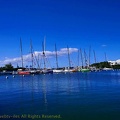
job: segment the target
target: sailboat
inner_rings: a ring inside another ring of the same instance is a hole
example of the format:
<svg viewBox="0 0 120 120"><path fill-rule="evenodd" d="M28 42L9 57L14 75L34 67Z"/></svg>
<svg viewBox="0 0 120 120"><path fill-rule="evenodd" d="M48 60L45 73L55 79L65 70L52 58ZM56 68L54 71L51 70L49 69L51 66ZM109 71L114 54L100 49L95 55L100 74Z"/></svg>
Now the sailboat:
<svg viewBox="0 0 120 120"><path fill-rule="evenodd" d="M42 56L44 64L44 67L41 71L41 73L45 74L52 73L53 73L53 70L51 69L47 69L46 66L46 61L45 48L45 36L44 38L44 42L43 40L42 45L43 51Z"/></svg>
<svg viewBox="0 0 120 120"><path fill-rule="evenodd" d="M100 71L100 69L95 67L94 65L93 67L89 68L92 70L90 71L96 71L94 72ZM95 65L97 63L95 50L93 50L94 61Z"/></svg>
<svg viewBox="0 0 120 120"><path fill-rule="evenodd" d="M105 67L101 70L109 71L107 70L113 70L112 66L110 67ZM105 55L105 62L108 62L106 52L104 53Z"/></svg>
<svg viewBox="0 0 120 120"><path fill-rule="evenodd" d="M85 50L84 51L85 63L85 65L87 66L83 67L83 62L82 64L82 68L79 70L82 72L89 72L90 70L88 67L87 59L86 56L87 58ZM82 56L82 50L81 53L81 59L83 59Z"/></svg>
<svg viewBox="0 0 120 120"><path fill-rule="evenodd" d="M39 69L38 70L35 69L34 64L35 61L33 60L35 59L38 66L38 67L39 68L39 64L35 54L33 51L34 51L33 48L32 43L32 39L30 42L31 55L31 64L32 62L31 67L29 71L30 71L30 74L39 74L40 72L40 70Z"/></svg>
<svg viewBox="0 0 120 120"><path fill-rule="evenodd" d="M60 69L58 65L58 61L57 48L55 43L55 47L56 59L56 67L58 68L54 69L53 68L53 73L59 73L63 72L63 69Z"/></svg>
<svg viewBox="0 0 120 120"><path fill-rule="evenodd" d="M79 70L80 72L83 67L83 61L82 52L81 47L79 51L78 49L78 72ZM80 53L81 61L81 68L79 65L79 55Z"/></svg>
<svg viewBox="0 0 120 120"><path fill-rule="evenodd" d="M22 69L18 69L18 71L17 71L19 75L29 75L30 73L31 72L27 70L23 70L24 66L23 65L23 60L22 47L22 41L20 37L20 44L21 56L22 65Z"/></svg>
<svg viewBox="0 0 120 120"><path fill-rule="evenodd" d="M64 72L76 72L78 70L72 67L71 66L70 56L69 47L67 46L68 55L68 59L69 67L66 67L64 70Z"/></svg>

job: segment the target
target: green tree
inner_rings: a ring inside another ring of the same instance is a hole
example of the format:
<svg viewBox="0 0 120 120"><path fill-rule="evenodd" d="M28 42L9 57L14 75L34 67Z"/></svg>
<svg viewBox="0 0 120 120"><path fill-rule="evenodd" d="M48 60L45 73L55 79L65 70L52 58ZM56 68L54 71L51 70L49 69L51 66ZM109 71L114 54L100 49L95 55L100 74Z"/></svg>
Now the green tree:
<svg viewBox="0 0 120 120"><path fill-rule="evenodd" d="M11 63L5 65L5 70L9 70L7 71L13 70L13 67Z"/></svg>
<svg viewBox="0 0 120 120"><path fill-rule="evenodd" d="M95 66L97 68L106 68L104 67L109 68L111 68L112 67L109 62L101 62L99 63L95 63L90 66Z"/></svg>

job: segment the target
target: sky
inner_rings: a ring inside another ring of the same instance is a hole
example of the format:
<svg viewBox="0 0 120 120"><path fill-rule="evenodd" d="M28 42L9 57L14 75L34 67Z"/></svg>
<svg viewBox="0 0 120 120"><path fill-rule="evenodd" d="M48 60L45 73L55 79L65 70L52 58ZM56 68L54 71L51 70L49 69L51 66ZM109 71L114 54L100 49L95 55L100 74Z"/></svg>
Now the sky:
<svg viewBox="0 0 120 120"><path fill-rule="evenodd" d="M21 66L20 51L20 37L22 41L23 56L24 62L24 66L31 64L30 45L30 40L32 40L32 45L36 56L41 54L42 50L42 42L45 37L45 45L46 55L49 61L51 67L56 67L55 54L55 45L56 43L58 54L58 59L59 67L68 66L68 60L67 56L68 54L67 49L67 45L70 49L70 53L71 65L76 66L82 62L78 61L78 51L80 48L83 52L85 49L88 58L90 52L90 63L94 63L94 59L93 50L95 51L97 62L105 61L105 52L108 60L116 60L120 59L120 16L120 0L0 0L0 66L3 66L8 63L12 63L16 67L17 65ZM84 56L84 51L82 55Z"/></svg>

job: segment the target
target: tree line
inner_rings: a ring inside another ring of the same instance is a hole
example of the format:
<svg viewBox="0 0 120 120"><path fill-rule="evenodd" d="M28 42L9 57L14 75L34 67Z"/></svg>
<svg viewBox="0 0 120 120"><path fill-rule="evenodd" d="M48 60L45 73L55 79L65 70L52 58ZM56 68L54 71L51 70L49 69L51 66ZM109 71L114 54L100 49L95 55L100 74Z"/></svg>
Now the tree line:
<svg viewBox="0 0 120 120"><path fill-rule="evenodd" d="M95 67L100 69L101 68L105 68L106 67L107 68L120 69L120 65L119 64L111 65L111 63L106 61L105 62L95 63L94 63L90 66Z"/></svg>
<svg viewBox="0 0 120 120"><path fill-rule="evenodd" d="M10 62L9 64L5 64L5 66L4 67L0 67L0 72L5 71L18 71L16 70L21 69L19 66L15 68L13 66ZM26 68L21 68L24 69Z"/></svg>
<svg viewBox="0 0 120 120"><path fill-rule="evenodd" d="M106 62L94 63L89 66L94 67L101 69L106 67L107 68L120 69L120 65L119 64L111 65L109 61L108 63L106 60ZM15 69L11 63L8 64L4 64L6 65L4 67L0 67L0 71L5 71L3 70L8 71L17 71L19 69L23 69L23 70L27 68L28 67L24 68L17 66Z"/></svg>

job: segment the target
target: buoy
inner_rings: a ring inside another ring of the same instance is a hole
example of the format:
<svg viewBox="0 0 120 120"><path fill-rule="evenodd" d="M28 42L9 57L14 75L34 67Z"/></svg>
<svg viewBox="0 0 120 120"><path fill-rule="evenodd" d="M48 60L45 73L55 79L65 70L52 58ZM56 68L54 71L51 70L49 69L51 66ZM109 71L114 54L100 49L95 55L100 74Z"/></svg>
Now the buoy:
<svg viewBox="0 0 120 120"><path fill-rule="evenodd" d="M8 76L6 76L6 79L8 79Z"/></svg>

